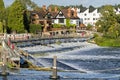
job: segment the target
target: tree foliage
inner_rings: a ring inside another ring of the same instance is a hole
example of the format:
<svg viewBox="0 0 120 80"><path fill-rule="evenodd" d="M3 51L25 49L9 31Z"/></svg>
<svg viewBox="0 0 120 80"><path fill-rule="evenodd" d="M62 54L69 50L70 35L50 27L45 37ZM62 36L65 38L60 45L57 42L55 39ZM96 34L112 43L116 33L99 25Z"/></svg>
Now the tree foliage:
<svg viewBox="0 0 120 80"><path fill-rule="evenodd" d="M5 8L3 0L0 0L0 32L4 32L3 29L4 27L3 22L5 19Z"/></svg>
<svg viewBox="0 0 120 80"><path fill-rule="evenodd" d="M25 8L22 3L18 0L14 0L16 1L8 8L9 12L8 17L8 27L10 32L14 31L20 33L25 32L24 28L23 19L23 13L25 9Z"/></svg>
<svg viewBox="0 0 120 80"><path fill-rule="evenodd" d="M98 27L99 25L98 29L101 33L102 32L105 37L112 38L118 38L120 35L120 19L119 21L120 17L120 16L115 13L113 6L109 5L105 5L107 6L103 6L101 9L101 13L102 15L100 19L96 24Z"/></svg>
<svg viewBox="0 0 120 80"><path fill-rule="evenodd" d="M75 28L76 24L72 24L70 23L70 19L66 19L66 26L68 29L71 28Z"/></svg>

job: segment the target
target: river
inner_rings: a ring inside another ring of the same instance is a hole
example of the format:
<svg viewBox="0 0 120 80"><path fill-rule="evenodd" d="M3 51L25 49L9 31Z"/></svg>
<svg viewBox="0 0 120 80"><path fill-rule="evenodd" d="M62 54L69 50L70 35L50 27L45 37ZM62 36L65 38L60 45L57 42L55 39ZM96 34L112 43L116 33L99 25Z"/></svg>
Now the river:
<svg viewBox="0 0 120 80"><path fill-rule="evenodd" d="M120 78L120 62L119 64L120 58L120 48L103 47L97 46L97 45L85 42L73 42L69 43L53 44L46 45L44 46L40 45L29 47L27 47L19 48L26 51L33 55L36 58L37 62L35 62L36 65L41 66L41 65L45 67L52 67L53 56L57 56L57 68L61 70L63 70L63 72L58 72L59 77L60 75L60 80L119 80ZM0 77L1 80L50 80L49 78L52 73L53 72L45 71L39 71L24 69L19 69L21 70L17 73L11 73L9 76L5 77Z"/></svg>

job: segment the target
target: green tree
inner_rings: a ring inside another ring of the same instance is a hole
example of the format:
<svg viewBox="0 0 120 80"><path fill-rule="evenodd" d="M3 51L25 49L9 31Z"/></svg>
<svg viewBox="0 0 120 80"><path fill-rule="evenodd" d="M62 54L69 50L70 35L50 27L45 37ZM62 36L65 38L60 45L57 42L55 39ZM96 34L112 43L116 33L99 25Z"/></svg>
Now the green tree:
<svg viewBox="0 0 120 80"><path fill-rule="evenodd" d="M118 38L120 35L120 24L118 23L111 25L110 28L109 28L106 36L114 39Z"/></svg>
<svg viewBox="0 0 120 80"><path fill-rule="evenodd" d="M87 30L92 30L93 26L90 24L87 25Z"/></svg>
<svg viewBox="0 0 120 80"><path fill-rule="evenodd" d="M0 23L0 32L4 31L3 30L3 25L1 21Z"/></svg>
<svg viewBox="0 0 120 80"><path fill-rule="evenodd" d="M5 20L5 8L3 0L0 0L0 32L4 32L4 25L3 24Z"/></svg>
<svg viewBox="0 0 120 80"><path fill-rule="evenodd" d="M75 28L76 26L76 24L72 24L70 23L70 19L66 19L66 26L68 29L71 28Z"/></svg>
<svg viewBox="0 0 120 80"><path fill-rule="evenodd" d="M70 19L66 19L66 27L69 28L70 28L71 23L70 25Z"/></svg>
<svg viewBox="0 0 120 80"><path fill-rule="evenodd" d="M8 28L10 32L14 32L13 31L20 33L25 32L24 28L23 19L23 13L25 9L25 5L24 7L23 4L19 1L21 0L15 0L15 2L8 8L9 12L8 17Z"/></svg>
<svg viewBox="0 0 120 80"><path fill-rule="evenodd" d="M109 5L105 5L107 6L103 6L101 9L101 11L100 11L102 15L100 19L96 24L97 26L101 26L97 28L101 28L99 30L105 34L105 36L111 26L112 25L116 24L117 21L116 16L116 12L115 14L113 6Z"/></svg>
<svg viewBox="0 0 120 80"><path fill-rule="evenodd" d="M28 11L24 11L23 16L23 22L25 30L29 33L30 31L29 32L30 26L30 18L29 20L30 13Z"/></svg>

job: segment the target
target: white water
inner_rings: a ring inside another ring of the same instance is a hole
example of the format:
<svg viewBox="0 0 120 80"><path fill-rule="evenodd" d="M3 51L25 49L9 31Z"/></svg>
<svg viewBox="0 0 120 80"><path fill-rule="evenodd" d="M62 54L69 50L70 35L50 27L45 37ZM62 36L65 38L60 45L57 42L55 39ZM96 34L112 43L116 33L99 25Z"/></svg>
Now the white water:
<svg viewBox="0 0 120 80"><path fill-rule="evenodd" d="M61 64L66 64L66 65L78 70L79 71L81 71L89 73L99 71L109 70L110 67L110 70L116 70L118 69L119 71L120 64L117 65L117 64L118 63L113 60L119 60L120 60L120 58L119 51L116 51L112 50L114 51L104 50L96 50L98 49L102 49L102 47L97 46L97 45L85 42L75 42L70 43L63 43L59 45L55 44L50 44L46 46L40 46L42 45L31 47L20 48L23 50L27 50L29 52L45 51L50 50L57 50L57 49L70 47L77 46L81 46L81 47L73 49L73 50L64 51L56 52L58 51L54 52L46 53L50 55L39 57L41 56L36 57L38 58L37 60L42 64L47 67L53 66L50 64L52 64L51 61L48 60L53 58L53 56L57 56L58 60ZM107 53L111 53L112 51L112 55L106 54L102 54L103 52ZM80 62L82 60L86 62L84 63L85 62ZM46 59L47 60L42 60L42 59ZM111 60L112 60L114 61L108 61ZM117 66L117 67L114 66L118 65ZM115 55L113 54L116 53ZM92 71L91 69L92 66ZM98 63L97 61L98 59ZM98 66L98 70L97 68ZM95 67L95 71L94 69ZM78 62L75 62L76 61Z"/></svg>

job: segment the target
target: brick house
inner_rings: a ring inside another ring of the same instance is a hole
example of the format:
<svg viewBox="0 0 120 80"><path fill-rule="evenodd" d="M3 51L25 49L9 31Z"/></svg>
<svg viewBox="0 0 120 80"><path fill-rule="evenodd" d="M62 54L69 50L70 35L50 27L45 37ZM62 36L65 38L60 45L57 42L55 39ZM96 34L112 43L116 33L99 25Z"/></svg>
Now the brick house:
<svg viewBox="0 0 120 80"><path fill-rule="evenodd" d="M43 32L49 31L52 30L53 24L60 24L64 26L66 26L66 22L69 18L70 24L76 24L74 25L79 26L79 22L80 24L79 20L80 20L78 16L77 15L77 9L73 10L70 9L72 8L65 9L61 9L59 10L56 6L53 11L50 7L47 9L46 10L46 6L43 6L41 10L39 11L31 11L30 13L31 23L36 24L41 24L43 27Z"/></svg>

